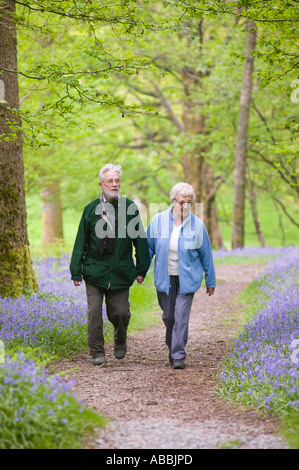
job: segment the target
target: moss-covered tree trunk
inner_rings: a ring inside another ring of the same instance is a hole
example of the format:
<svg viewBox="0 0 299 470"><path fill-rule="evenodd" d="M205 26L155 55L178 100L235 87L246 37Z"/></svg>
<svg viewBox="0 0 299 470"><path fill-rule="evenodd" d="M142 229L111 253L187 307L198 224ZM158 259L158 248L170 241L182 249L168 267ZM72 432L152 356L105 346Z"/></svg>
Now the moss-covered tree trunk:
<svg viewBox="0 0 299 470"><path fill-rule="evenodd" d="M27 231L24 183L24 174L22 144L22 138L20 130L21 123L17 113L19 106L17 67L17 49L16 26L13 20L13 16L15 9L15 1L9 0L4 2L1 10L0 31L0 68L2 68L1 83L0 118L0 176L1 180L0 185L0 293L2 297L8 296L15 297L21 295L27 290L37 287L32 267Z"/></svg>

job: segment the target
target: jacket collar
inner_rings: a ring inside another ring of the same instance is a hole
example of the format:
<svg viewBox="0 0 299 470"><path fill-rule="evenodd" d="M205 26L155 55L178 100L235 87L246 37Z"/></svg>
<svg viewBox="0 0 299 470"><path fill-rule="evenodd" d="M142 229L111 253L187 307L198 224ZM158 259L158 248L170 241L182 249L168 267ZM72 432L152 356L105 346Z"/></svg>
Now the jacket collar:
<svg viewBox="0 0 299 470"><path fill-rule="evenodd" d="M190 212L187 217L184 218L183 223L181 227L183 227L188 223L190 223L191 215L192 213ZM172 213L173 207L174 207L173 204L169 210L170 218L174 224L175 220L175 219Z"/></svg>

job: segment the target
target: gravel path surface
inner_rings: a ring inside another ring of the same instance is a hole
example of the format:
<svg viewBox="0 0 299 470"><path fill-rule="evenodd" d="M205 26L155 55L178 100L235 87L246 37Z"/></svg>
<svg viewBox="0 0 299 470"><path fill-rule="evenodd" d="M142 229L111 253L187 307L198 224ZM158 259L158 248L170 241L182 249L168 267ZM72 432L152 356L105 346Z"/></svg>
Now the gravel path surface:
<svg viewBox="0 0 299 470"><path fill-rule="evenodd" d="M161 320L157 326L151 327L142 332L128 336L128 352L125 358L119 361L114 358L112 345L105 346L108 363L106 367L96 367L92 365L88 354L81 354L72 362L65 361L59 364L57 368L64 371L75 367L79 368L66 376L77 381L75 388L78 397L93 409L110 418L111 422L101 431L96 439L87 447L97 449L214 449L229 448L252 449L273 449L288 448L287 443L277 435L277 425L275 419L259 415L256 411L245 409L240 405L230 405L216 396L214 392L217 387L219 370L218 363L228 353L239 326L238 315L240 307L234 299L263 269L264 265L239 265L215 266L218 283L214 296L206 296L204 286L196 293L192 307L187 348L187 368L183 370L173 370L168 363L168 350L164 343L165 330ZM161 312L157 306L157 313L161 318Z"/></svg>

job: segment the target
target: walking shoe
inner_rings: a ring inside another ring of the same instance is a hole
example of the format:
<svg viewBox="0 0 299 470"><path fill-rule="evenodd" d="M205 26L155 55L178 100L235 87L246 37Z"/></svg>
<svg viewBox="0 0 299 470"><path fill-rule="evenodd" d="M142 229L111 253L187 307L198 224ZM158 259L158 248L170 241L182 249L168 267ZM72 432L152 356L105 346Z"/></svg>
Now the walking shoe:
<svg viewBox="0 0 299 470"><path fill-rule="evenodd" d="M122 344L117 344L119 343L114 342L114 355L117 359L121 359L125 357L127 351L127 347L126 342Z"/></svg>
<svg viewBox="0 0 299 470"><path fill-rule="evenodd" d="M169 359L170 365L173 365L174 361L174 360L169 352Z"/></svg>
<svg viewBox="0 0 299 470"><path fill-rule="evenodd" d="M186 364L185 364L184 360L174 360L172 365L173 369L182 369L186 368Z"/></svg>
<svg viewBox="0 0 299 470"><path fill-rule="evenodd" d="M94 357L93 356L92 361L93 365L97 365L99 366L103 365L107 363L107 359L106 359L105 355L99 355Z"/></svg>

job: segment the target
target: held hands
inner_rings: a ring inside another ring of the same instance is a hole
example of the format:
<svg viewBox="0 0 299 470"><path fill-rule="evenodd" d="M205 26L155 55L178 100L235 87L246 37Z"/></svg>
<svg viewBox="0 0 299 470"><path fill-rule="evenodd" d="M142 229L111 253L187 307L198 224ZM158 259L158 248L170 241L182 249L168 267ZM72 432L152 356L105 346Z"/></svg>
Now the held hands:
<svg viewBox="0 0 299 470"><path fill-rule="evenodd" d="M215 288L208 288L207 286L206 291L206 292L208 295L209 296L213 295L213 294L215 290Z"/></svg>
<svg viewBox="0 0 299 470"><path fill-rule="evenodd" d="M144 280L144 277L140 275L138 276L137 276L135 280L140 284L142 284Z"/></svg>

